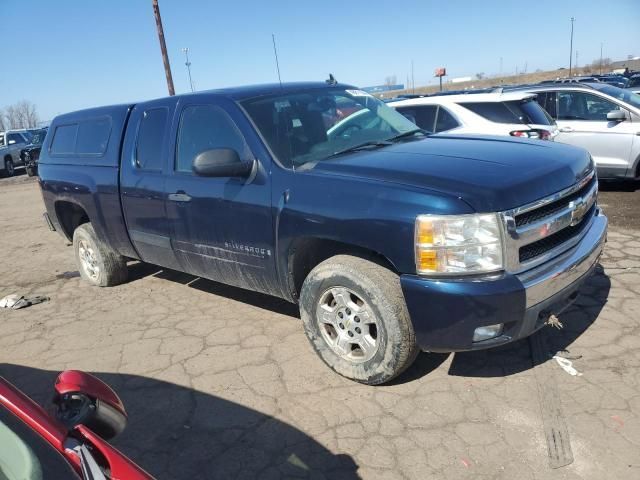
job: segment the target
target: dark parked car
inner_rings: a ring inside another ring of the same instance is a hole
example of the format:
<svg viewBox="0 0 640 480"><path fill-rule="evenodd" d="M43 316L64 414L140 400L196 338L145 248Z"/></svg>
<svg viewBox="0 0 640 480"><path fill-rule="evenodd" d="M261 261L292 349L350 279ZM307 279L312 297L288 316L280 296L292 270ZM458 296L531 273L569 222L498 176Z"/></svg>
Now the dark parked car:
<svg viewBox="0 0 640 480"><path fill-rule="evenodd" d="M629 81L626 88L633 89L640 88L640 73L639 73L632 75L629 79Z"/></svg>
<svg viewBox="0 0 640 480"><path fill-rule="evenodd" d="M21 150L20 155L23 162L28 176L33 176L38 174L38 160L40 153L41 147L47 132L47 128L32 131L31 143Z"/></svg>
<svg viewBox="0 0 640 480"><path fill-rule="evenodd" d="M419 350L447 352L491 348L530 335L569 304L598 261L605 239L608 222L596 203L597 181L593 161L585 150L552 142L496 137L428 135L388 105L353 86L313 82L224 89L75 112L54 118L43 146L38 168L48 224L73 243L78 268L84 280L99 287L126 282L128 260L135 259L282 298L299 304L305 332L320 358L337 373L362 383L378 384L391 380L412 364ZM334 115L338 105L350 106L344 117Z"/></svg>

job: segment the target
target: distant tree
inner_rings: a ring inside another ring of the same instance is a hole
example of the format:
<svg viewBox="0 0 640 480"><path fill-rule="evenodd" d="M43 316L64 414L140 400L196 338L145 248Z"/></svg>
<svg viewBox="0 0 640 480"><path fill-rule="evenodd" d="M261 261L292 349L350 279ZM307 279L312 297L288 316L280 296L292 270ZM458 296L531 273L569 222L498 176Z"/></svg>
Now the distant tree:
<svg viewBox="0 0 640 480"><path fill-rule="evenodd" d="M1 130L13 129L32 128L37 127L39 119L36 107L34 103L24 100L23 100L9 106L4 109L4 114L0 116L0 124Z"/></svg>
<svg viewBox="0 0 640 480"><path fill-rule="evenodd" d="M485 74L484 72L480 72L475 74L476 79L481 80L485 78Z"/></svg>
<svg viewBox="0 0 640 480"><path fill-rule="evenodd" d="M598 71L601 69L604 71L608 70L612 63L611 58L607 57L601 59L599 58L593 61L590 66L591 71Z"/></svg>
<svg viewBox="0 0 640 480"><path fill-rule="evenodd" d="M3 109L0 109L0 132L7 130L6 124L7 126L6 120L5 113Z"/></svg>
<svg viewBox="0 0 640 480"><path fill-rule="evenodd" d="M535 73L539 73L543 72L543 70L539 68L535 70Z"/></svg>
<svg viewBox="0 0 640 480"><path fill-rule="evenodd" d="M397 77L396 75L393 75L385 77L384 84L387 86L396 85L397 83Z"/></svg>

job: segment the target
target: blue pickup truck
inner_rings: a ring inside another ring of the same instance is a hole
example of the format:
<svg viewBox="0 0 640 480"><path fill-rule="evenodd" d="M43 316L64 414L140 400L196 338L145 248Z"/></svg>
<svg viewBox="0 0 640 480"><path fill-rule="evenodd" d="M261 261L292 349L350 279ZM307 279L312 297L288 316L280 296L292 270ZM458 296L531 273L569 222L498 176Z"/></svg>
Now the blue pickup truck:
<svg viewBox="0 0 640 480"><path fill-rule="evenodd" d="M53 120L39 159L40 181L48 226L72 242L81 277L95 286L112 286L126 281L128 261L142 261L286 299L299 305L305 331L318 356L337 373L364 384L381 384L397 376L411 364L420 350L435 352L465 351L493 347L530 335L571 302L599 259L606 238L607 220L597 205L597 180L592 159L586 151L561 144L489 137L429 135L374 97L348 84L311 82L231 88L62 114Z"/></svg>

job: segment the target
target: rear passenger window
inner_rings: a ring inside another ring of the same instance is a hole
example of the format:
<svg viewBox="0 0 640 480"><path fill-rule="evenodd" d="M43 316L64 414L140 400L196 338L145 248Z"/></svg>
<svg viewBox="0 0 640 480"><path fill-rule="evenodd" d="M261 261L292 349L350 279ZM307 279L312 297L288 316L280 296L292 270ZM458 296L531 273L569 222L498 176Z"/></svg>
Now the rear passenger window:
<svg viewBox="0 0 640 480"><path fill-rule="evenodd" d="M78 130L78 124L71 124L69 125L61 125L56 127L53 139L51 144L50 151L53 154L70 154L74 153L75 149L76 138Z"/></svg>
<svg viewBox="0 0 640 480"><path fill-rule="evenodd" d="M168 115L168 108L158 108L145 111L141 120L138 135L136 149L136 166L141 169L152 171L158 171L162 170L162 157L161 159L163 141Z"/></svg>
<svg viewBox="0 0 640 480"><path fill-rule="evenodd" d="M182 113L179 130L175 166L175 170L181 172L191 172L194 158L200 153L207 150L219 148L230 148L237 151L241 159L246 157L248 153L248 148L239 130L228 114L218 107L211 105L193 105L185 108Z"/></svg>
<svg viewBox="0 0 640 480"><path fill-rule="evenodd" d="M108 143L111 131L111 117L102 117L79 122L78 135L75 151L76 154L100 155L104 154L107 148Z"/></svg>
<svg viewBox="0 0 640 480"><path fill-rule="evenodd" d="M456 119L443 107L439 107L438 110L436 124L435 132L437 133L441 132L455 128L459 125Z"/></svg>

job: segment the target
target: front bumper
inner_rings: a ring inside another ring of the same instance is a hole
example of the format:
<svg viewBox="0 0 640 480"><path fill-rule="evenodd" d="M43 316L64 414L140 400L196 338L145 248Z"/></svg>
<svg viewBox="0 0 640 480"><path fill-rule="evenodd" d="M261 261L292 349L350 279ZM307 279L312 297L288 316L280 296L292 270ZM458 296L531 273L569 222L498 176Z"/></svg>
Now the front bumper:
<svg viewBox="0 0 640 480"><path fill-rule="evenodd" d="M401 275L401 283L407 306L420 348L426 351L442 352L463 351L489 348L526 337L542 327L550 315L560 313L576 298L580 287L595 269L605 243L608 220L599 210L582 240L573 248L552 260L526 272L516 275L507 273L486 277L447 279L429 279L413 275ZM479 342L472 341L475 328L500 323L505 324L501 336Z"/></svg>

